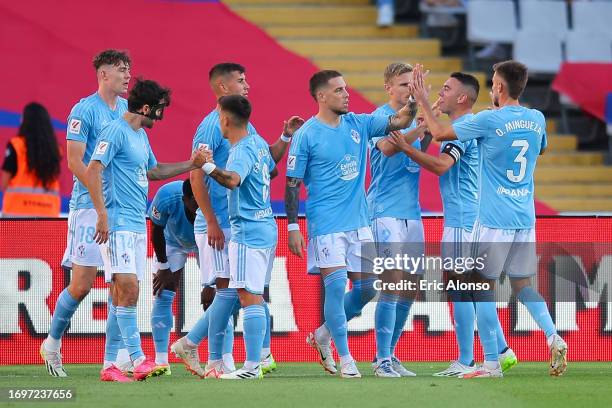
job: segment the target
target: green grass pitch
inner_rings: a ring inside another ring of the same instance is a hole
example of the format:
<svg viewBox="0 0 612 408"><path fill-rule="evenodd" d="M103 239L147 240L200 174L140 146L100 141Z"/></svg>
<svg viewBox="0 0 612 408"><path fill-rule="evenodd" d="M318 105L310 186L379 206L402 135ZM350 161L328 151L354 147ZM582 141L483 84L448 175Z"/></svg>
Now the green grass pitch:
<svg viewBox="0 0 612 408"><path fill-rule="evenodd" d="M1 400L0 406L87 407L158 407L162 408L203 407L290 407L324 408L329 407L445 407L468 406L501 407L584 407L591 408L611 406L612 363L571 363L565 375L557 378L549 377L546 363L527 363L521 362L502 379L476 379L434 378L430 375L447 367L445 363L413 363L405 365L419 375L415 378L383 379L374 377L369 363L358 364L364 378L347 380L326 375L318 364L310 363L280 363L277 371L258 381L236 381L202 380L187 373L181 364L172 364L172 375L154 378L139 383L121 384L100 382L98 376L100 365L66 365L70 378L60 379L48 377L43 366L0 366L0 388L72 388L75 392L75 401L58 403L47 402L34 404Z"/></svg>

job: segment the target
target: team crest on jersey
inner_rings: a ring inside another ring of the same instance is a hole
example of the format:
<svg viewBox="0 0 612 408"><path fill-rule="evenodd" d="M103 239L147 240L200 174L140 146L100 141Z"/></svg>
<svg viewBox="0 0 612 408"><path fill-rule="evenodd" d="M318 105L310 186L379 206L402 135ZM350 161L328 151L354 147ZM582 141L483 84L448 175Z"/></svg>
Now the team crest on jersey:
<svg viewBox="0 0 612 408"><path fill-rule="evenodd" d="M81 120L72 118L74 119L71 119L68 128L68 133L77 134L79 134L81 129Z"/></svg>
<svg viewBox="0 0 612 408"><path fill-rule="evenodd" d="M351 137L354 142L358 144L359 144L361 139L360 135L356 130L352 129L351 132Z"/></svg>
<svg viewBox="0 0 612 408"><path fill-rule="evenodd" d="M350 154L346 154L341 161L337 164L336 169L337 174L340 179L347 181L351 180L359 176L359 172L358 163L356 158Z"/></svg>
<svg viewBox="0 0 612 408"><path fill-rule="evenodd" d="M153 206L151 214L154 219L160 220L161 219L161 215L158 209L154 206Z"/></svg>
<svg viewBox="0 0 612 408"><path fill-rule="evenodd" d="M136 180L139 185L144 188L148 187L148 182L147 173L145 169L141 167L139 167L136 171Z"/></svg>
<svg viewBox="0 0 612 408"><path fill-rule="evenodd" d="M85 246L82 244L80 244L77 248L77 254L79 258L83 258L85 253Z"/></svg>
<svg viewBox="0 0 612 408"><path fill-rule="evenodd" d="M289 155L287 161L287 170L295 170L296 162L296 156L292 155Z"/></svg>
<svg viewBox="0 0 612 408"><path fill-rule="evenodd" d="M110 143L106 141L103 141L99 142L97 147L96 148L95 154L102 155L106 152L110 144Z"/></svg>
<svg viewBox="0 0 612 408"><path fill-rule="evenodd" d="M130 257L128 253L123 253L121 256L121 257L123 260L125 264L129 264L130 262Z"/></svg>
<svg viewBox="0 0 612 408"><path fill-rule="evenodd" d="M322 255L327 259L329 257L330 253L329 249L326 247L324 247L321 251Z"/></svg>

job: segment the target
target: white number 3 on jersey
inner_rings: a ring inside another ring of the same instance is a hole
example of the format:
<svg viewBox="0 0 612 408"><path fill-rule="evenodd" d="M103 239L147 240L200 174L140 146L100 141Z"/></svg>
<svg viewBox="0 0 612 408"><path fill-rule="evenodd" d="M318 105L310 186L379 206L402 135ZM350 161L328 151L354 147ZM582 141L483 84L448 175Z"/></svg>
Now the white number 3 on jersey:
<svg viewBox="0 0 612 408"><path fill-rule="evenodd" d="M508 179L512 182L516 183L520 182L524 179L526 171L527 159L524 157L529 147L529 144L527 140L522 139L513 141L511 147L520 147L521 149L513 161L520 164L518 175L514 174L514 169L507 170L506 174Z"/></svg>

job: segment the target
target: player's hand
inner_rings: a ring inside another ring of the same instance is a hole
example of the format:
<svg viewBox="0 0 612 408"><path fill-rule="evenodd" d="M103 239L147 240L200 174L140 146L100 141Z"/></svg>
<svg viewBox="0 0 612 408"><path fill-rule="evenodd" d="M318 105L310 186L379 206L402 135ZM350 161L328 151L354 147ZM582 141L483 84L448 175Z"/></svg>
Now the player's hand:
<svg viewBox="0 0 612 408"><path fill-rule="evenodd" d="M207 228L208 245L212 247L217 250L223 250L225 243L225 238L224 234L217 221L215 219L214 222L208 223Z"/></svg>
<svg viewBox="0 0 612 408"><path fill-rule="evenodd" d="M416 132L412 132L412 137L409 138L413 141L407 141L407 136L399 131L390 132L388 140L392 144L401 151L406 151L408 148L417 137L414 135L418 134Z"/></svg>
<svg viewBox="0 0 612 408"><path fill-rule="evenodd" d="M424 80L427 75L429 71L423 73L423 66L420 64L416 64L413 72L412 89L412 93L414 97L419 104L429 104L429 92L432 86L426 86Z"/></svg>
<svg viewBox="0 0 612 408"><path fill-rule="evenodd" d="M157 296L162 290L175 284L175 279L170 269L159 269L155 275L154 273L153 282L153 295Z"/></svg>
<svg viewBox="0 0 612 408"><path fill-rule="evenodd" d="M284 122L283 134L287 137L292 137L295 132L305 123L304 119L298 116L292 116L289 120L285 121Z"/></svg>
<svg viewBox="0 0 612 408"><path fill-rule="evenodd" d="M206 150L202 149L197 149L192 152L191 161L192 161L192 165L196 168L201 168L207 161Z"/></svg>
<svg viewBox="0 0 612 408"><path fill-rule="evenodd" d="M440 98L438 98L434 103L431 108L433 113L435 117L439 117L441 114L442 113L439 106L440 104Z"/></svg>
<svg viewBox="0 0 612 408"><path fill-rule="evenodd" d="M106 243L108 241L109 231L107 213L103 211L103 213L98 214L96 225L96 229L93 237L94 241L98 244Z"/></svg>
<svg viewBox="0 0 612 408"><path fill-rule="evenodd" d="M298 229L293 231L289 231L288 236L288 243L290 252L295 255L303 259L303 252L306 248L306 244L301 232Z"/></svg>
<svg viewBox="0 0 612 408"><path fill-rule="evenodd" d="M210 286L207 286L202 289L201 294L201 303L203 306L204 311L206 311L213 301L215 296L215 288Z"/></svg>

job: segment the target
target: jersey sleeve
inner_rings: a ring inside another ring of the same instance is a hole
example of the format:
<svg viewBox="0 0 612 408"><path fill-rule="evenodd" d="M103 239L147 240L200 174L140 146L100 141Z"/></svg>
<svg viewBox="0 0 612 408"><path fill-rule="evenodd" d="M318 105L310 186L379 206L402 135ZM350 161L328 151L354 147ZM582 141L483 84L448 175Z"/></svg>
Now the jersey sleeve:
<svg viewBox="0 0 612 408"><path fill-rule="evenodd" d="M287 159L287 169L286 176L296 178L303 179L304 177L309 160L310 151L309 146L308 134L299 130L294 136L289 151Z"/></svg>
<svg viewBox="0 0 612 408"><path fill-rule="evenodd" d="M101 162L106 168L121 148L123 143L123 135L115 126L108 126L102 132L92 155L91 160L96 160Z"/></svg>
<svg viewBox="0 0 612 408"><path fill-rule="evenodd" d="M542 130L541 151L547 147L547 140L546 121L544 115L540 112L541 119L542 123Z"/></svg>
<svg viewBox="0 0 612 408"><path fill-rule="evenodd" d="M150 145L148 138L145 133L146 146L147 146L148 151L147 170L149 170L157 166L158 163Z"/></svg>
<svg viewBox="0 0 612 408"><path fill-rule="evenodd" d="M389 115L371 114L363 114L361 115L356 115L362 117L365 123L365 127L367 139L370 140L377 137L379 138L387 135L388 131Z"/></svg>
<svg viewBox="0 0 612 408"><path fill-rule="evenodd" d="M192 146L192 150L196 150L202 148L213 151L218 147L221 135L219 126L213 121L206 121L201 124L196 131L194 137Z"/></svg>
<svg viewBox="0 0 612 408"><path fill-rule="evenodd" d="M158 191L153 200L148 210L148 214L152 222L160 227L165 228L170 214L169 200L163 200L163 188Z"/></svg>
<svg viewBox="0 0 612 408"><path fill-rule="evenodd" d="M68 118L68 122L66 134L66 139L86 143L93 131L92 128L91 117L90 113L82 108L81 104L76 104L73 108Z"/></svg>
<svg viewBox="0 0 612 408"><path fill-rule="evenodd" d="M452 125L458 140L464 142L474 139L482 139L486 136L488 129L489 118L495 112L491 110L485 110L476 114L469 119Z"/></svg>
<svg viewBox="0 0 612 408"><path fill-rule="evenodd" d="M256 160L256 155L252 153L251 149L244 145L239 145L241 146L236 146L234 151L230 153L231 162L229 159L226 171L236 172L240 177L241 184L249 174L253 167Z"/></svg>

